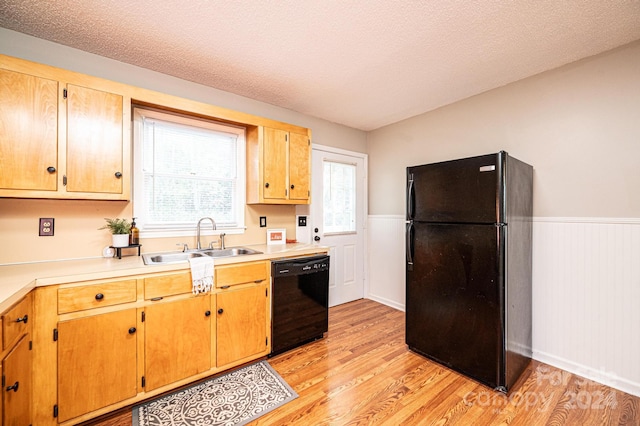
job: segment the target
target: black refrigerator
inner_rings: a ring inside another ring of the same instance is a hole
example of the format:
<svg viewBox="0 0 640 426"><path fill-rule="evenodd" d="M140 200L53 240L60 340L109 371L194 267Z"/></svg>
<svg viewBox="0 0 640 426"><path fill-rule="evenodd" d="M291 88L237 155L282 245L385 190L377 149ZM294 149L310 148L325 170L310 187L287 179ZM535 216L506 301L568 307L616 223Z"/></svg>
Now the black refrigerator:
<svg viewBox="0 0 640 426"><path fill-rule="evenodd" d="M406 343L410 349L499 391L507 392L529 363L531 356L532 322L531 296L532 254L532 189L533 167L502 152L492 154L407 168L406 289Z"/></svg>

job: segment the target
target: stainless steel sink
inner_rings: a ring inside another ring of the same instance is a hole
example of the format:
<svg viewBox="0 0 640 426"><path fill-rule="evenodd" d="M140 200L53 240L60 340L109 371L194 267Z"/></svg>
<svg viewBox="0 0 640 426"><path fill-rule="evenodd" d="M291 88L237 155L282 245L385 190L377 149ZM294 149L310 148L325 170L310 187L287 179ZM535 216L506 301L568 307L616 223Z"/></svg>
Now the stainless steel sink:
<svg viewBox="0 0 640 426"><path fill-rule="evenodd" d="M150 254L144 254L142 255L144 263L148 265L151 264L166 264L177 263L186 261L190 258L201 257L205 254L198 252L172 252L174 253Z"/></svg>
<svg viewBox="0 0 640 426"><path fill-rule="evenodd" d="M233 247L235 248L230 248L219 250L207 250L202 252L206 255L213 257L227 257L244 255L257 254L262 254L262 252L255 250L242 247Z"/></svg>
<svg viewBox="0 0 640 426"><path fill-rule="evenodd" d="M240 256L255 254L260 254L263 252L243 247L234 247L220 250L218 249L207 249L182 252L178 252L143 254L143 260L146 265L167 264L179 263L188 261L188 259L198 257L209 256L214 258Z"/></svg>

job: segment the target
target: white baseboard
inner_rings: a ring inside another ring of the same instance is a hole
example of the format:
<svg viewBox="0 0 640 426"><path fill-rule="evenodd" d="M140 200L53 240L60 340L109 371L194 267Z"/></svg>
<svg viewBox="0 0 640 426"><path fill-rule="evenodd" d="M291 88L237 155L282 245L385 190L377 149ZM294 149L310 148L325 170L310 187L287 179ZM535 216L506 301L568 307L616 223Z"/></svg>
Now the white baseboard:
<svg viewBox="0 0 640 426"><path fill-rule="evenodd" d="M594 369L554 355L534 350L533 355L533 359L587 379L597 382L636 396L640 396L640 383L635 382L619 377L613 372L600 369Z"/></svg>

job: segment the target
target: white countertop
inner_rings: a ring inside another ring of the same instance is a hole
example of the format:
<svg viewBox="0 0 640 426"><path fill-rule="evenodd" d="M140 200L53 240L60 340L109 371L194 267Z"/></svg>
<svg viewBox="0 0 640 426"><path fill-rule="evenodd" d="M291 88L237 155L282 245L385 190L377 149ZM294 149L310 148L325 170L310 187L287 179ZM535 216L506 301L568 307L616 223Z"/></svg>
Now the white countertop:
<svg viewBox="0 0 640 426"><path fill-rule="evenodd" d="M175 264L157 265L145 265L141 256L124 256L120 259L116 258L97 258L29 263L0 266L0 312L4 311L19 300L35 287L81 281L111 278L161 272L167 272L188 269L190 265L187 261ZM293 243L280 245L257 245L245 246L263 252L260 254L221 258L215 258L215 264L219 265L258 260L273 260L286 257L310 255L329 251L327 247L314 244Z"/></svg>

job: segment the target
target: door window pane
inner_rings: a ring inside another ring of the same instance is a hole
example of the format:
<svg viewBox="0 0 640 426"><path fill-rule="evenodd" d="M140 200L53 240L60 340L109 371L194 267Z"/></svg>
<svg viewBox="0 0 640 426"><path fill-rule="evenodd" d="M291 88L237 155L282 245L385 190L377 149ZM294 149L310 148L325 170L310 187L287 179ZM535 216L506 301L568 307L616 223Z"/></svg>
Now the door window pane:
<svg viewBox="0 0 640 426"><path fill-rule="evenodd" d="M324 233L335 233L356 232L356 165L329 161L324 161L323 168L323 223Z"/></svg>

